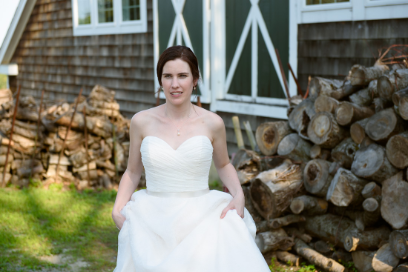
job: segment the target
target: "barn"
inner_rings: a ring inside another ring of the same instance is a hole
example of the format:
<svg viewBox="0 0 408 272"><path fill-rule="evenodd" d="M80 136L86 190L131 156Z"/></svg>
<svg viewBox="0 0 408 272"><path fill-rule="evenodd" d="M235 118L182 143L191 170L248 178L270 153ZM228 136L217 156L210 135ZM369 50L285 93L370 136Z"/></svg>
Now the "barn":
<svg viewBox="0 0 408 272"><path fill-rule="evenodd" d="M9 86L14 92L20 84L22 93L39 98L43 89L47 100L67 100L72 102L83 87L83 95L89 94L95 84L100 84L114 90L124 116L130 117L136 112L155 106L157 95L164 103L164 94L157 92L159 88L155 75L155 65L160 54L166 47L177 44L189 45L199 58L201 79L198 90L203 107L217 113L223 118L227 128L228 152L235 152L237 148L231 117L237 115L241 121L249 121L253 130L261 123L278 119L287 119L286 112L288 104L287 96L297 95L297 86L288 69L288 62L299 81L300 89L306 91L308 75L342 79L353 64L373 65L379 49L395 44L408 44L408 0L170 0L21 0L0 50L0 73L7 74ZM248 138L243 134L246 145L250 148ZM191 99L196 102L197 96Z"/></svg>

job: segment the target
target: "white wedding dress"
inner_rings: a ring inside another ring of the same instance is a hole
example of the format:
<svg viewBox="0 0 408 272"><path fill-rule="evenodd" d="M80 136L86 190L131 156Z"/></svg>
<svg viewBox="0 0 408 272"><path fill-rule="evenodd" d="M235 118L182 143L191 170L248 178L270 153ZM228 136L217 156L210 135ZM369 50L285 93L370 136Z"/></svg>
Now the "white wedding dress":
<svg viewBox="0 0 408 272"><path fill-rule="evenodd" d="M256 245L254 240L256 229L254 222L249 212L245 208L243 220L235 210L230 210L224 218L220 219L221 212L233 198L230 194L214 190L208 190L208 176L212 158L213 148L208 136L198 135L190 138L185 141L175 150L160 138L153 136L148 136L143 139L140 150L146 173L146 190L140 190L132 194L131 199L120 212L127 218L119 233L117 265L113 272L270 272L268 266Z"/></svg>

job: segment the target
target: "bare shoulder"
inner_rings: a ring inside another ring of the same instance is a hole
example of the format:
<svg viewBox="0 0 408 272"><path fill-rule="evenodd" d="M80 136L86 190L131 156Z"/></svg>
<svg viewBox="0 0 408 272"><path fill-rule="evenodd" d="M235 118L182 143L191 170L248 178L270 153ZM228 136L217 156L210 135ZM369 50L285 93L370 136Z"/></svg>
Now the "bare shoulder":
<svg viewBox="0 0 408 272"><path fill-rule="evenodd" d="M131 119L131 130L133 126L133 128L141 138L143 138L144 132L144 128L145 128L150 124L152 124L157 117L157 108L159 107L155 107L149 109L140 111L133 115Z"/></svg>
<svg viewBox="0 0 408 272"><path fill-rule="evenodd" d="M223 119L217 114L208 110L201 108L200 107L202 118L213 135L215 135L225 130L225 125Z"/></svg>

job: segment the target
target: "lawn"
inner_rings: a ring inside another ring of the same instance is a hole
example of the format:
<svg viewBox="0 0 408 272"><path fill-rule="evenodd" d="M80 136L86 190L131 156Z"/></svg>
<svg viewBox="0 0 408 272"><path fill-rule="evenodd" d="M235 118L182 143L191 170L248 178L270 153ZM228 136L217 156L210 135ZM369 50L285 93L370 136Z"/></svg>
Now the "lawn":
<svg viewBox="0 0 408 272"><path fill-rule="evenodd" d="M111 211L116 195L116 191L106 191L98 192L90 191L78 192L74 190L62 190L60 186L51 186L49 190L36 188L19 190L10 188L0 189L0 271L113 271L116 263L117 245L117 239L118 231L111 219Z"/></svg>

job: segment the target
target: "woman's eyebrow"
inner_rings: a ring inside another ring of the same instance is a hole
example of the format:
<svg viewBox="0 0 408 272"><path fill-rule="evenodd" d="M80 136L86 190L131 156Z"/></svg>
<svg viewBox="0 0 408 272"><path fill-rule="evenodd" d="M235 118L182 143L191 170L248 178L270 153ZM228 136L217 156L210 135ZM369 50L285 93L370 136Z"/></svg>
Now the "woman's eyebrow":
<svg viewBox="0 0 408 272"><path fill-rule="evenodd" d="M187 72L182 72L178 73L178 75L186 74L190 74ZM171 73L161 73L164 75L171 75Z"/></svg>

